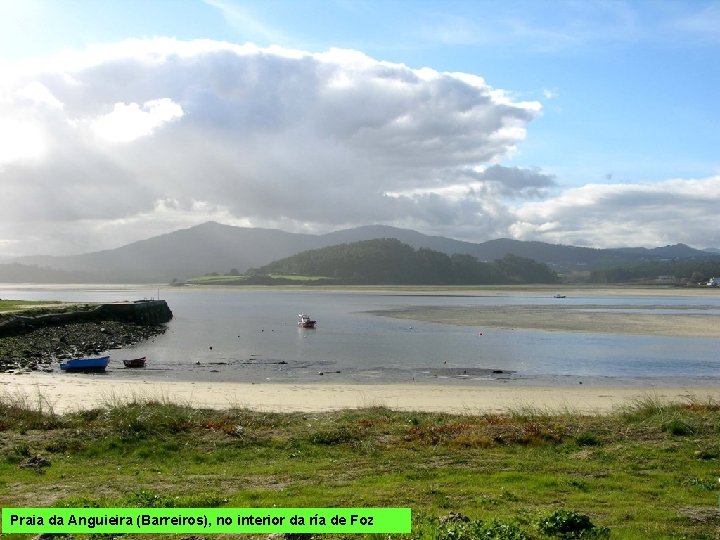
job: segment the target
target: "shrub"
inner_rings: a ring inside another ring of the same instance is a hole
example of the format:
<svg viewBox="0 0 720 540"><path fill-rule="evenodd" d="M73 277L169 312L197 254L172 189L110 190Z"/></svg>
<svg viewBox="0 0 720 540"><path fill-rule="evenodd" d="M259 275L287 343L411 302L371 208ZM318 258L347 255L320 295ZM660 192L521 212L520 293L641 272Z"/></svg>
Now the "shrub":
<svg viewBox="0 0 720 540"><path fill-rule="evenodd" d="M309 435L308 439L311 443L319 445L328 445L328 446L347 443L358 442L358 435L350 430L349 428L342 426L341 427L324 429L319 430Z"/></svg>
<svg viewBox="0 0 720 540"><path fill-rule="evenodd" d="M604 527L598 528L590 520L589 516L571 510L559 509L539 520L538 527L542 533L548 536L565 539L609 538L609 529Z"/></svg>
<svg viewBox="0 0 720 540"><path fill-rule="evenodd" d="M479 520L475 521L460 519L454 519L441 524L437 535L438 540L525 540L529 539L526 533L521 530L519 526L514 523L510 523L496 520L486 523Z"/></svg>
<svg viewBox="0 0 720 540"><path fill-rule="evenodd" d="M694 433L694 429L688 423L681 419L676 417L669 420L662 425L662 430L676 436L685 436L690 435Z"/></svg>
<svg viewBox="0 0 720 540"><path fill-rule="evenodd" d="M584 431L576 436L575 441L578 446L596 446L601 444L600 439L593 433L588 431Z"/></svg>

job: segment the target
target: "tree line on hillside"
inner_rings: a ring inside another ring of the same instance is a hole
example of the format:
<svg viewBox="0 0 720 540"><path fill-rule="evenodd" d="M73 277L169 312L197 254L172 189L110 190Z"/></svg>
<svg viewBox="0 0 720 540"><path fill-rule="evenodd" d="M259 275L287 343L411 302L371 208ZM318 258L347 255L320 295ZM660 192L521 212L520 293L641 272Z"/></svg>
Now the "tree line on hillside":
<svg viewBox="0 0 720 540"><path fill-rule="evenodd" d="M711 277L720 277L720 257L714 259L655 262L650 262L637 265L593 270L589 281L596 283L620 283L657 280L662 277L667 277L679 284L705 284Z"/></svg>
<svg viewBox="0 0 720 540"><path fill-rule="evenodd" d="M493 262L481 262L469 255L459 254L450 255L424 248L416 249L395 239L385 238L338 245L320 249L305 251L290 257L279 260L248 272L256 278L273 274L288 275L321 276L329 278L335 283L353 284L436 285L460 285L538 283L555 283L558 279L557 274L544 264L526 258L508 255Z"/></svg>

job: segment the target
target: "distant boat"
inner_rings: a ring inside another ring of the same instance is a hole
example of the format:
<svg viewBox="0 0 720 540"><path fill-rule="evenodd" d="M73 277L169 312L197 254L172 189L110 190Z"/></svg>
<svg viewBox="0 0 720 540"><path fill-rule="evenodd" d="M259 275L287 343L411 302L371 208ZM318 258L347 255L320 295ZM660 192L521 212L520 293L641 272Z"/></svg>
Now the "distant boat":
<svg viewBox="0 0 720 540"><path fill-rule="evenodd" d="M309 315L305 314L299 314L298 327L303 328L315 328L316 322L315 320L311 320Z"/></svg>
<svg viewBox="0 0 720 540"><path fill-rule="evenodd" d="M554 297L555 298L566 298L566 295L559 294L555 294Z"/></svg>
<svg viewBox="0 0 720 540"><path fill-rule="evenodd" d="M67 371L104 371L108 364L111 356L107 356L88 358L81 358L71 359L60 363L60 369Z"/></svg>
<svg viewBox="0 0 720 540"><path fill-rule="evenodd" d="M123 359L123 363L126 368L141 368L145 367L146 357L140 357L142 358L128 359Z"/></svg>

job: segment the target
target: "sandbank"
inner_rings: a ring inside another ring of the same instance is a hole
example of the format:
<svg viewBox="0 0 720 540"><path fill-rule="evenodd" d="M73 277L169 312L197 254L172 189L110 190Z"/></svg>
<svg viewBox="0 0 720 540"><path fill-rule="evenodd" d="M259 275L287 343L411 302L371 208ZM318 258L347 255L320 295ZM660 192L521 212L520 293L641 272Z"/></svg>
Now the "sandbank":
<svg viewBox="0 0 720 540"><path fill-rule="evenodd" d="M720 337L720 315L715 314L711 306L682 306L654 305L642 306L642 313L638 313L638 305L616 305L584 304L567 306L559 305L466 306L455 307L417 306L406 308L372 311L373 314L395 318L464 326L531 329L551 331L605 333L687 337Z"/></svg>
<svg viewBox="0 0 720 540"><path fill-rule="evenodd" d="M43 408L60 413L82 410L125 401L154 399L202 408L218 409L241 408L277 412L320 412L376 406L383 406L396 410L477 414L504 412L526 408L532 408L550 412L567 410L580 413L604 413L649 396L662 400L677 402L720 400L720 387L640 387L550 386L475 386L424 384L384 384L370 385L348 384L268 384L205 382L161 382L146 380L126 380L104 379L102 375L74 375L31 372L22 374L0 373L0 397L22 398L30 405L42 404Z"/></svg>

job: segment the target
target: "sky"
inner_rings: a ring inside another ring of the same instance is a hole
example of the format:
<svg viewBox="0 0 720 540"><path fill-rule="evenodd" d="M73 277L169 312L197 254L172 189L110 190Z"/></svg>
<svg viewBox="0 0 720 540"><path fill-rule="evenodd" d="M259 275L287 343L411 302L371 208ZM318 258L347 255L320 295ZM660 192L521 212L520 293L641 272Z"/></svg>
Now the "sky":
<svg viewBox="0 0 720 540"><path fill-rule="evenodd" d="M0 0L0 259L39 254L59 255L104 250L212 220L231 225L320 233L367 224L388 224L477 243L503 237L600 248L685 243L697 248L720 248L720 1L404 0L263 0Z"/></svg>

